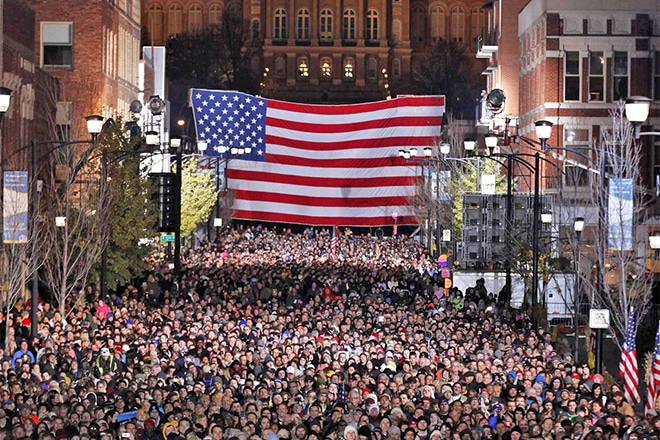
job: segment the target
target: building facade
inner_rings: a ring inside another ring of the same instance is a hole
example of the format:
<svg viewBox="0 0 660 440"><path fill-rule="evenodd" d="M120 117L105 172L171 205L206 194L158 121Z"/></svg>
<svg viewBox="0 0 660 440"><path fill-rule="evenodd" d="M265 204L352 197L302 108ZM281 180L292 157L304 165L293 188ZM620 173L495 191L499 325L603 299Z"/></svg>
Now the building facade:
<svg viewBox="0 0 660 440"><path fill-rule="evenodd" d="M472 54L475 50L475 39L485 26L486 16L482 0L413 1L405 0L247 0L240 1L202 0L147 0L143 12L143 24L148 31L149 44L164 45L168 37L186 32L195 32L209 26L220 25L224 11L240 13L262 45L261 58L254 63L258 75L265 73L264 94L270 97L301 102L352 102L382 99L388 96L389 87L404 94L411 73L426 51L439 40L452 40L462 44Z"/></svg>
<svg viewBox="0 0 660 440"><path fill-rule="evenodd" d="M141 55L140 44L140 0L92 0L80 3L72 0L62 0L54 2L35 0L24 0L36 12L35 37L37 65L59 81L59 91L53 98L59 103L56 118L57 132L52 135L67 139L87 138L84 117L91 114L99 114L105 117L127 116L130 102L138 98L138 72Z"/></svg>

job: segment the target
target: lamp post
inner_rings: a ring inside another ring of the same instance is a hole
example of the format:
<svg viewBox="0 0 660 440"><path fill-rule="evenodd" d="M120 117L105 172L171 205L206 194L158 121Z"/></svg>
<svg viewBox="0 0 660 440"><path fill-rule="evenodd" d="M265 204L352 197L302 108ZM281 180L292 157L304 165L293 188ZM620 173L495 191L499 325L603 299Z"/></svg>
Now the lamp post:
<svg viewBox="0 0 660 440"><path fill-rule="evenodd" d="M91 144L91 149L85 153L85 158L96 147L98 140L98 136L101 132L103 127L103 117L96 115L86 116L87 130L91 137L91 140L75 141L66 142L62 143L58 140L48 141L41 141L33 140L30 145L31 151L32 182L30 203L31 207L31 218L36 219L38 215L38 187L37 172L41 158L47 156L55 151L68 146L76 144ZM31 259L32 268L31 293L31 337L34 338L38 336L38 313L39 285L38 264L36 256L33 255ZM54 147L41 155L39 151L39 145L58 144ZM34 227L29 229L30 238L34 237L35 232ZM20 149L17 153L24 150ZM58 221L62 222L62 218Z"/></svg>
<svg viewBox="0 0 660 440"><path fill-rule="evenodd" d="M660 136L660 132L641 132L641 126L648 118L650 110L651 100L650 98L642 96L631 96L626 99L624 109L626 117L633 126L635 139L639 139L643 135Z"/></svg>
<svg viewBox="0 0 660 440"><path fill-rule="evenodd" d="M584 228L585 222L583 217L577 217L574 221L573 228L575 235L576 243L574 247L574 270L575 272L573 300L574 314L574 358L577 365L578 361L579 351L579 334L578 330L579 326L579 311L580 297L579 293L580 285L580 249L579 249L582 233Z"/></svg>

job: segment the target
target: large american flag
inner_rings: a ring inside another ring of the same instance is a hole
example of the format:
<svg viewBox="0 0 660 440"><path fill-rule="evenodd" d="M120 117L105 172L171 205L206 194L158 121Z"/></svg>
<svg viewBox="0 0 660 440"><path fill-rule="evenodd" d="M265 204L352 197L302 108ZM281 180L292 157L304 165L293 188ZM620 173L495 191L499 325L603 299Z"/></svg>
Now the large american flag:
<svg viewBox="0 0 660 440"><path fill-rule="evenodd" d="M655 410L656 403L660 392L660 322L656 336L655 343L651 366L651 369L647 386L647 396L645 408L645 413L647 413L651 410Z"/></svg>
<svg viewBox="0 0 660 440"><path fill-rule="evenodd" d="M636 348L635 325L635 310L631 308L628 319L626 335L624 342L619 365L619 374L624 378L624 396L631 404L635 404L641 401L638 389L639 383L639 377Z"/></svg>
<svg viewBox="0 0 660 440"><path fill-rule="evenodd" d="M237 92L191 89L190 95L198 137L210 143L204 155L228 157L222 151L228 147L244 148L250 146L251 151L240 157L232 156L227 168L228 188L234 191L233 217L240 219L319 225L376 226L393 225L392 212L398 212L398 224L416 224L411 200L421 175L418 168L398 156L399 149L417 148L421 157L423 147L434 145L439 137L444 109L444 96L411 96L376 102L348 105L319 105L299 104L261 98Z"/></svg>

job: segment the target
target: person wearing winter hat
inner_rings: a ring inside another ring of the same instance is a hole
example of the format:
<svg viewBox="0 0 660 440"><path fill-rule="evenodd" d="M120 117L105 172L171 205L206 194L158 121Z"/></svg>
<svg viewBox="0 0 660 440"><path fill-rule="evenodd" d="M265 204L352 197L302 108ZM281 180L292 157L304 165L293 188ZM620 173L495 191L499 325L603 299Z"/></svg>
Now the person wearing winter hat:
<svg viewBox="0 0 660 440"><path fill-rule="evenodd" d="M354 426L350 425L348 425L344 430L344 439L347 440L357 440L358 438L358 431Z"/></svg>

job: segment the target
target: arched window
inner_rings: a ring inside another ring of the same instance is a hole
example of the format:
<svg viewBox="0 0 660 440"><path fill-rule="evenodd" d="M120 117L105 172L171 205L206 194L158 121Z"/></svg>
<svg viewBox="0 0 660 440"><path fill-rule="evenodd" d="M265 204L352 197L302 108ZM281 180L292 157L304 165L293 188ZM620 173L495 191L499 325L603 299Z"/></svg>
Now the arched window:
<svg viewBox="0 0 660 440"><path fill-rule="evenodd" d="M310 36L310 13L308 9L300 9L297 14L296 35L297 40L309 40Z"/></svg>
<svg viewBox="0 0 660 440"><path fill-rule="evenodd" d="M181 5L176 4L169 6L168 17L168 35L176 35L181 33L183 29L183 9Z"/></svg>
<svg viewBox="0 0 660 440"><path fill-rule="evenodd" d="M434 6L431 10L431 37L433 41L441 40L445 38L445 12L443 8L439 6Z"/></svg>
<svg viewBox="0 0 660 440"><path fill-rule="evenodd" d="M232 3L228 8L228 14L234 19L242 19L242 7L240 3Z"/></svg>
<svg viewBox="0 0 660 440"><path fill-rule="evenodd" d="M367 60L367 79L370 80L376 80L377 78L378 64L377 59L372 57Z"/></svg>
<svg viewBox="0 0 660 440"><path fill-rule="evenodd" d="M333 37L333 15L331 9L325 9L321 11L320 18L320 39L323 41L331 41Z"/></svg>
<svg viewBox="0 0 660 440"><path fill-rule="evenodd" d="M163 37L163 9L161 5L157 4L151 4L149 7L149 27L151 30L151 34L154 42L162 41Z"/></svg>
<svg viewBox="0 0 660 440"><path fill-rule="evenodd" d="M209 6L208 22L210 26L220 26L222 19L222 7L218 4L213 4Z"/></svg>
<svg viewBox="0 0 660 440"><path fill-rule="evenodd" d="M202 7L198 4L193 4L189 6L188 13L188 32L196 32L202 29Z"/></svg>
<svg viewBox="0 0 660 440"><path fill-rule="evenodd" d="M286 59L283 57L277 57L275 60L275 73L276 77L280 79L284 79L286 76Z"/></svg>
<svg viewBox="0 0 660 440"><path fill-rule="evenodd" d="M344 11L343 20L344 20L343 27L343 40L355 40L356 19L356 15L355 11L351 9L348 9Z"/></svg>
<svg viewBox="0 0 660 440"><path fill-rule="evenodd" d="M416 5L411 8L411 21L410 25L411 33L411 41L420 42L424 41L426 22L426 13L424 7L421 5Z"/></svg>
<svg viewBox="0 0 660 440"><path fill-rule="evenodd" d="M392 23L392 38L393 42L397 42L401 41L402 24L400 20L394 20Z"/></svg>
<svg viewBox="0 0 660 440"><path fill-rule="evenodd" d="M477 37L485 27L485 13L483 9L479 7L476 7L471 9L471 37Z"/></svg>
<svg viewBox="0 0 660 440"><path fill-rule="evenodd" d="M344 79L347 80L352 80L354 79L354 75L355 63L354 59L349 57L344 59L343 74Z"/></svg>
<svg viewBox="0 0 660 440"><path fill-rule="evenodd" d="M451 36L454 42L464 42L465 26L465 13L463 8L456 6L451 11Z"/></svg>
<svg viewBox="0 0 660 440"><path fill-rule="evenodd" d="M299 78L305 79L309 78L309 66L307 57L300 57L298 60L298 69L297 73Z"/></svg>
<svg viewBox="0 0 660 440"><path fill-rule="evenodd" d="M400 77L401 75L401 61L399 58L395 58L392 63L392 76L395 77Z"/></svg>
<svg viewBox="0 0 660 440"><path fill-rule="evenodd" d="M366 33L366 40L376 40L379 38L378 33L378 13L375 9L371 9L367 12Z"/></svg>
<svg viewBox="0 0 660 440"><path fill-rule="evenodd" d="M332 77L332 61L330 58L326 57L320 60L320 64L321 78L323 80L330 80Z"/></svg>
<svg viewBox="0 0 660 440"><path fill-rule="evenodd" d="M287 38L287 31L286 33L287 25L287 14L285 9L280 8L275 11L274 18L274 32L273 37L276 39L283 39Z"/></svg>
<svg viewBox="0 0 660 440"><path fill-rule="evenodd" d="M260 22L257 18L252 21L252 25L251 29L253 38L258 39L260 36Z"/></svg>

